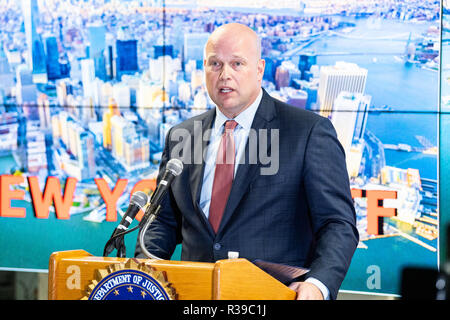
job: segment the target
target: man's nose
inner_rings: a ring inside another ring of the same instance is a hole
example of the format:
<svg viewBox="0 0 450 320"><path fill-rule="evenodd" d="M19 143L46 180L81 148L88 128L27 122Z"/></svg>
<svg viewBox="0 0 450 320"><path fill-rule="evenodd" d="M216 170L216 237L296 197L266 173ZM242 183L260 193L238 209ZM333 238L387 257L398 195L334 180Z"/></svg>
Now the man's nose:
<svg viewBox="0 0 450 320"><path fill-rule="evenodd" d="M228 64L224 64L220 73L219 79L222 80L226 80L230 78L231 74L231 68Z"/></svg>

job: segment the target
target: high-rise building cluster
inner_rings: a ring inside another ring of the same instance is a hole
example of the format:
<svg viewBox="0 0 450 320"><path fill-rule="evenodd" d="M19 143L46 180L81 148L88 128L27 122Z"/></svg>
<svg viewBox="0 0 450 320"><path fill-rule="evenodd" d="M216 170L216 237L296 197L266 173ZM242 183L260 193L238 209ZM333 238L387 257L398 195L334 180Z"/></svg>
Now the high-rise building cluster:
<svg viewBox="0 0 450 320"><path fill-rule="evenodd" d="M75 177L79 180L91 179L95 177L96 171L94 135L89 131L85 129L71 116L66 111L62 111L57 114L53 115L51 119L52 125L52 134L55 146L62 146L57 148L54 154L56 168L63 171L69 176Z"/></svg>
<svg viewBox="0 0 450 320"><path fill-rule="evenodd" d="M37 170L36 159L42 159L43 167L52 170L62 170L83 179L95 177L98 167L106 163L96 163L96 155L106 153L129 173L142 169L159 159L167 132L175 124L214 106L207 94L204 83L203 58L205 44L211 32L221 24L234 21L250 25L262 38L262 56L266 62L263 86L271 95L299 108L315 111L331 119L347 154L350 171L356 175L363 151L364 130L371 98L364 93L368 70L345 62L319 67L316 53L307 51L308 45L328 32L342 27L334 17L320 14L321 9L350 12L354 7L370 14L372 9L383 15L383 10L391 5L389 0L374 8L369 1L282 1L281 6L302 12L320 10L316 14L288 15L215 9L224 1L166 1L167 7L163 10L161 1L113 1L99 0L81 1L23 0L19 2L5 1L1 4L5 14L0 19L0 100L5 106L14 105L21 106L17 110L7 107L1 125L0 150L18 150L21 168ZM396 12L390 11L390 18L408 19L421 13L428 17L432 12L426 4L416 13L411 14L404 1ZM231 1L225 6L252 7L253 1ZM38 153L35 147L30 154L28 149L39 142L44 147ZM28 122L37 123L42 135L33 132L36 126L28 126ZM24 137L31 137L29 147ZM267 8L273 7L273 3L267 1ZM55 139L48 139L49 133Z"/></svg>

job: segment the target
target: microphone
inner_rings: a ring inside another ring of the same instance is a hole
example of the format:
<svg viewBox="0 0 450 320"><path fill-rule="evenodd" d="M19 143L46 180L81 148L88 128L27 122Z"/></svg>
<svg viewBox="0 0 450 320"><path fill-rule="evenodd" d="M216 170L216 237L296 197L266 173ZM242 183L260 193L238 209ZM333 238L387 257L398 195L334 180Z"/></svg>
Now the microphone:
<svg viewBox="0 0 450 320"><path fill-rule="evenodd" d="M156 217L161 207L160 203L168 190L174 178L182 173L183 167L183 163L178 159L174 159L169 160L166 166L166 169L161 180L152 195L145 213L139 224L140 229L138 237L139 244L141 249L148 258L160 260L162 259L158 257L149 252L145 246L144 237L147 230L152 222Z"/></svg>
<svg viewBox="0 0 450 320"><path fill-rule="evenodd" d="M120 223L116 228L112 236L114 236L122 230L124 231L128 229L129 226L133 221L140 209L142 209L147 203L148 199L148 195L141 191L136 191L131 198L130 203L125 214L124 214Z"/></svg>
<svg viewBox="0 0 450 320"><path fill-rule="evenodd" d="M123 235L119 234L122 232L125 232L133 221L140 209L141 209L147 204L148 198L147 194L141 191L137 191L131 198L130 203L119 225L115 229L112 234L104 249L104 256L108 256L112 251L115 247L118 251L118 257L125 257L125 249L123 241Z"/></svg>
<svg viewBox="0 0 450 320"><path fill-rule="evenodd" d="M164 174L157 187L150 198L149 205L141 221L141 225L144 225L151 214L155 214L154 212L158 207L162 199L168 190L174 178L182 172L183 168L183 164L181 160L175 158L168 161Z"/></svg>

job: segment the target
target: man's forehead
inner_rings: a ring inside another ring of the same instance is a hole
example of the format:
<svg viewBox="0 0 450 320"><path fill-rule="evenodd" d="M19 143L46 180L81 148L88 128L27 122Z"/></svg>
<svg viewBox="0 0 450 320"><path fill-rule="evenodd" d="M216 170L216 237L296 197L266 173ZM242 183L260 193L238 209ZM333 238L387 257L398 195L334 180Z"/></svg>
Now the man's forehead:
<svg viewBox="0 0 450 320"><path fill-rule="evenodd" d="M225 56L225 55L213 51L208 53L207 54L206 58L209 59L225 59L227 58L244 60L248 60L248 59L245 55L241 54L233 54Z"/></svg>
<svg viewBox="0 0 450 320"><path fill-rule="evenodd" d="M223 25L212 32L211 36L212 38L229 37L239 38L248 37L256 37L256 33L250 28L242 24L236 23L232 23L224 25Z"/></svg>
<svg viewBox="0 0 450 320"><path fill-rule="evenodd" d="M256 43L257 38L247 32L220 32L222 33L212 34L208 40L207 44L214 46L224 45L227 46L232 46L237 45L248 44L253 42Z"/></svg>
<svg viewBox="0 0 450 320"><path fill-rule="evenodd" d="M247 60L256 55L257 51L256 44L254 47L251 43L243 41L220 41L216 42L212 41L207 43L205 50L206 56L207 59L212 58L228 58L243 59Z"/></svg>

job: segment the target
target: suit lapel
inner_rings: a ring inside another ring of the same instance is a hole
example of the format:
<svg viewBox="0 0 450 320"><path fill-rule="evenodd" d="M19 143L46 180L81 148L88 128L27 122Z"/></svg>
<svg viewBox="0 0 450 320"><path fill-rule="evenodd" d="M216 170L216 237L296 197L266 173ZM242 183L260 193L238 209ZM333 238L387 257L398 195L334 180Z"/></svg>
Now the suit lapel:
<svg viewBox="0 0 450 320"><path fill-rule="evenodd" d="M250 164L248 158L250 147L248 138L246 145L244 155L247 159L239 165L235 178L233 182L228 201L217 233L219 236L222 231L231 217L248 188L254 176L258 173L261 166L258 158L257 164ZM255 130L257 139L257 149L256 159L260 153L259 152L260 145L259 136L260 129L266 129L270 134L270 129L275 128L279 128L278 123L275 119L276 114L274 102L270 96L263 89L263 97L254 118L252 125L252 130ZM267 149L270 148L271 139L267 138Z"/></svg>
<svg viewBox="0 0 450 320"><path fill-rule="evenodd" d="M193 204L195 211L199 214L201 219L209 230L211 234L214 234L213 230L205 216L199 205L201 188L203 180L204 170L205 164L204 157L210 138L212 123L215 117L215 108L213 108L206 113L205 116L201 121L201 128L199 124L200 121L194 124L193 134L194 138L193 144L192 165L189 166L190 170L189 183L190 181L190 188ZM203 135L207 132L204 138Z"/></svg>

